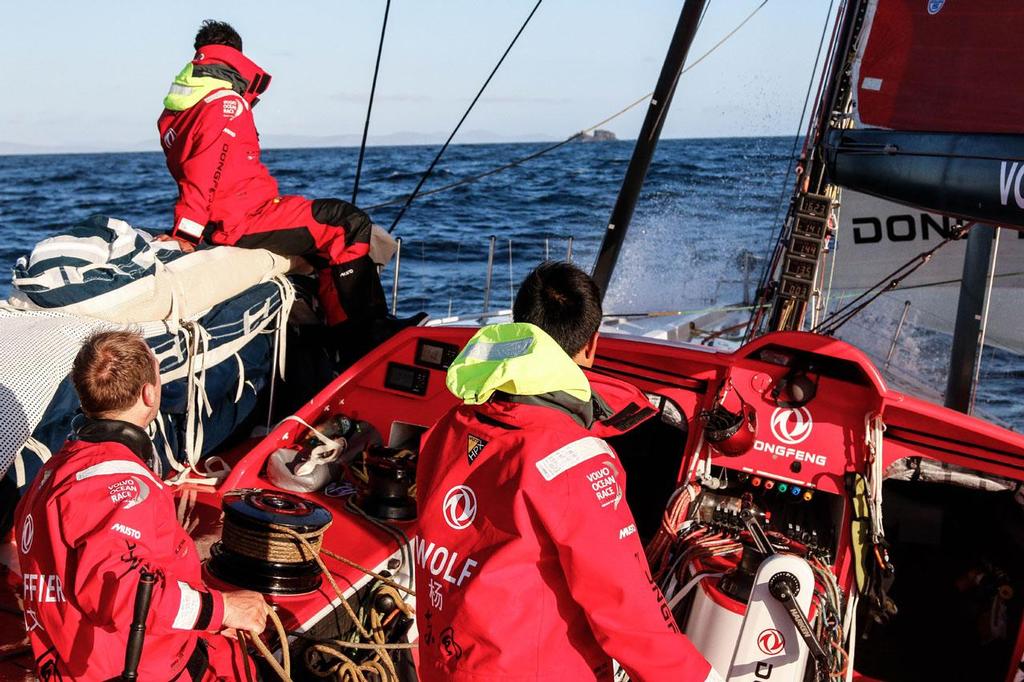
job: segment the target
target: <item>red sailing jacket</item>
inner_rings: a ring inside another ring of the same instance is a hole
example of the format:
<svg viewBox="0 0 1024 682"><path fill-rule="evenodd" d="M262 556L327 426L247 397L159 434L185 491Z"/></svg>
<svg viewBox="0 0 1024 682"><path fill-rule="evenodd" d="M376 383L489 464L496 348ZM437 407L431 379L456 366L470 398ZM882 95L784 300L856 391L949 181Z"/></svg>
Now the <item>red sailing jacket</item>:
<svg viewBox="0 0 1024 682"><path fill-rule="evenodd" d="M420 638L420 679L426 682L449 680L460 682L547 680L562 682L612 679L611 657L623 665L635 682L700 682L711 678L711 667L677 627L662 594L654 584L624 496L625 475L615 452L594 433L621 433L622 429L597 421L589 431L559 407L514 402L497 395L482 405L460 405L440 420L426 435L419 459L417 485L420 507L415 566L420 595L417 606ZM591 373L594 389L604 391L612 411L621 416L633 405L644 412L630 427L651 416L646 398L632 386Z"/></svg>
<svg viewBox="0 0 1024 682"><path fill-rule="evenodd" d="M233 243L237 237L226 237L241 228L247 215L278 197L278 185L260 159L259 139L251 108L271 78L238 50L222 45L203 46L173 83L157 125L167 165L178 186L179 197L175 207L173 235L199 242L208 223L217 223L223 231L216 243ZM240 95L231 85L244 92ZM233 83L223 78L235 79Z"/></svg>
<svg viewBox="0 0 1024 682"><path fill-rule="evenodd" d="M142 569L157 573L139 673L139 680L168 680L180 673L197 646L199 631L220 629L223 617L223 596L203 585L199 558L192 540L178 523L171 493L125 444L70 441L42 469L16 511L15 530L22 576L26 626L40 679L101 681L121 676L137 584Z"/></svg>

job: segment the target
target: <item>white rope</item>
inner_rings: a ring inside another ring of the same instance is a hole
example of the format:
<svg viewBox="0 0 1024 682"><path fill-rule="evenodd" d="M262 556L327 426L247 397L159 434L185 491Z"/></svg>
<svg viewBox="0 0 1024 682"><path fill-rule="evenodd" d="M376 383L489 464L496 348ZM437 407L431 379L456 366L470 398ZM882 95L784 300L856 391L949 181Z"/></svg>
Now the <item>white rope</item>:
<svg viewBox="0 0 1024 682"><path fill-rule="evenodd" d="M187 390L185 451L188 468L194 468L201 455L204 437L203 414L212 414L212 410L205 387L206 371L206 354L209 349L210 334L197 322L189 322L185 326L189 333L189 344L187 378Z"/></svg>
<svg viewBox="0 0 1024 682"><path fill-rule="evenodd" d="M168 438L163 414L158 414L156 419L147 428L147 433L149 433L151 440L154 440L154 449L155 445L154 437L158 432L162 437L164 446L163 453L163 458L160 457L158 452L154 460L152 468L159 478L163 479L163 472L162 459L173 462L175 461L174 453L170 446L170 442Z"/></svg>
<svg viewBox="0 0 1024 682"><path fill-rule="evenodd" d="M307 461L299 465L294 472L297 476L309 475L317 466L335 461L339 455L347 450L348 444L345 438L333 439L327 436L301 418L295 415L291 415L282 420L282 423L286 421L294 421L306 427L317 439L321 441L321 445L314 447Z"/></svg>
<svg viewBox="0 0 1024 682"><path fill-rule="evenodd" d="M280 378L285 380L287 325L291 311L296 299L296 294L293 284L284 276L275 276L272 280L278 287L281 298L281 305L276 316L277 326L275 330L277 354L274 359L274 366L272 376L272 380L275 373L279 372Z"/></svg>
<svg viewBox="0 0 1024 682"><path fill-rule="evenodd" d="M238 370L238 378L236 392L234 399L236 404L240 401L244 394L245 376L245 367L240 354L236 352L233 357L237 360Z"/></svg>
<svg viewBox="0 0 1024 682"><path fill-rule="evenodd" d="M882 513L883 453L883 435L886 428L880 414L869 414L865 418L866 433L865 438L868 457L868 466L866 472L870 522L872 527L873 541L877 543L878 539L884 536L884 530Z"/></svg>
<svg viewBox="0 0 1024 682"><path fill-rule="evenodd" d="M29 436L21 448L27 450L35 454L44 465L52 457L52 453L47 446L33 437ZM15 456L13 464L15 469L15 483L19 489L28 483L24 460L20 452Z"/></svg>
<svg viewBox="0 0 1024 682"><path fill-rule="evenodd" d="M823 319L828 313L828 309L831 303L836 262L838 255L839 229L841 217L841 205L842 191L840 187L837 191L836 201L833 204L834 208L830 213L836 227L833 236L831 247L831 256L828 261L828 266L829 270L827 279L827 283L824 288L824 300L819 309L819 313L814 322L815 327L818 320Z"/></svg>
<svg viewBox="0 0 1024 682"><path fill-rule="evenodd" d="M859 596L857 589L856 581L854 579L847 604L847 608L844 620L844 630L847 640L847 651L848 661L847 670L845 678L846 682L853 682L855 653L856 643L857 639L856 632L857 621L856 614L859 601Z"/></svg>
<svg viewBox="0 0 1024 682"><path fill-rule="evenodd" d="M219 471L204 475L198 468L204 445L204 417L212 416L213 410L206 387L206 370L211 338L211 333L196 321L181 323L188 336L187 363L187 376L184 447L186 461L183 465L174 457L167 458L178 473L167 482L171 485L181 485L187 483L214 485L224 474ZM293 285L285 277L276 276L270 280L277 286L281 301L278 312L254 328L247 317L244 323L244 336L248 336L257 329L262 333L270 324L277 322L271 333L275 335L275 351L272 357L271 382L275 381L277 375L284 379L287 326L287 322L296 297ZM341 444L331 441L315 449L312 454L310 468L315 467L320 461L327 462L336 459L338 452L323 454L329 450L343 448ZM245 382L245 368L239 353L235 351L234 356L238 364L239 378L235 396L236 403L242 399ZM320 458L316 463L312 458Z"/></svg>
<svg viewBox="0 0 1024 682"><path fill-rule="evenodd" d="M677 592L670 599L668 605L670 610L674 610L679 603L683 600L696 585L706 578L717 578L726 574L722 572L703 572L695 575Z"/></svg>

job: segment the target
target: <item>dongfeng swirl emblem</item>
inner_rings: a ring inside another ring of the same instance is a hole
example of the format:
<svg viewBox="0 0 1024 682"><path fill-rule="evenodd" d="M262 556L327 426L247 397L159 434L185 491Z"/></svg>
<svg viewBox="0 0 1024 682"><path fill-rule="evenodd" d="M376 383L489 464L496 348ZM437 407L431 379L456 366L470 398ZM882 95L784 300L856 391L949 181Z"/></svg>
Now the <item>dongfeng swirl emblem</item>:
<svg viewBox="0 0 1024 682"><path fill-rule="evenodd" d="M777 440L788 445L796 445L807 439L811 433L813 422L809 411L805 407L791 408L780 408L775 409L771 417L770 424L772 433Z"/></svg>
<svg viewBox="0 0 1024 682"><path fill-rule="evenodd" d="M455 530L461 530L470 526L475 518L477 507L477 500L474 491L465 485L458 485L449 490L443 501L443 513L446 523Z"/></svg>

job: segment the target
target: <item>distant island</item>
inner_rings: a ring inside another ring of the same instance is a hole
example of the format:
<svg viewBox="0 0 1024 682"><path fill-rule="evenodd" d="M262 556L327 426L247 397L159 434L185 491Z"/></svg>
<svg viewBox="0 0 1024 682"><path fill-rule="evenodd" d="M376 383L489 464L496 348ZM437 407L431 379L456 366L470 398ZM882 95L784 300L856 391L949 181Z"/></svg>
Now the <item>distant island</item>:
<svg viewBox="0 0 1024 682"><path fill-rule="evenodd" d="M581 133L576 137L576 141L583 142L599 142L616 141L617 139L615 134L611 130L597 129L593 133L588 135L586 132Z"/></svg>

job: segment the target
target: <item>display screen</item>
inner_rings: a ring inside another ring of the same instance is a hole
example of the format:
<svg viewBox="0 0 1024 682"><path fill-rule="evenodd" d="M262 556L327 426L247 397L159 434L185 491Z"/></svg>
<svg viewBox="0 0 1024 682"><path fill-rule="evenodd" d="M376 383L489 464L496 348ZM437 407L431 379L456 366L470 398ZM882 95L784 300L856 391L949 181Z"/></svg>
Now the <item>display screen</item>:
<svg viewBox="0 0 1024 682"><path fill-rule="evenodd" d="M439 365L443 363L444 357L444 349L435 345L424 343L421 349L420 355L420 359L426 363Z"/></svg>
<svg viewBox="0 0 1024 682"><path fill-rule="evenodd" d="M460 348L452 344L422 339L418 341L415 363L419 365L439 370L447 370L458 355Z"/></svg>
<svg viewBox="0 0 1024 682"><path fill-rule="evenodd" d="M388 373L388 382L397 388L402 388L407 390L411 390L415 384L415 371L411 368L399 365L390 365Z"/></svg>
<svg viewBox="0 0 1024 682"><path fill-rule="evenodd" d="M425 370L402 364L391 362L388 366L385 381L385 386L391 389L421 395L426 395L429 373Z"/></svg>

